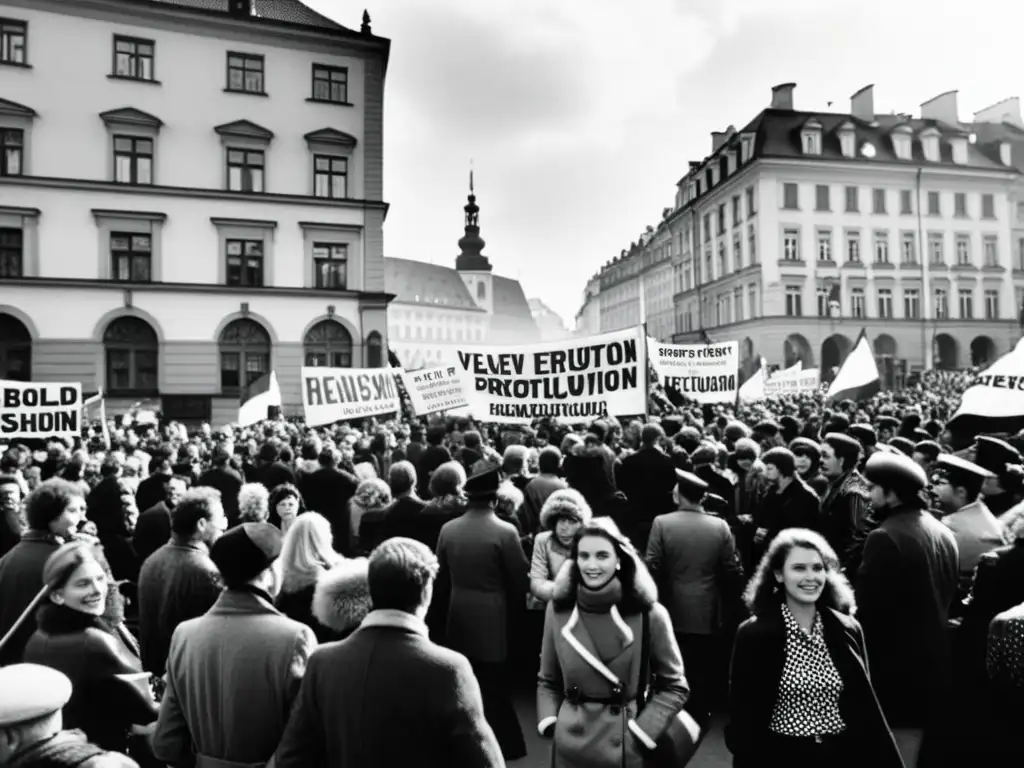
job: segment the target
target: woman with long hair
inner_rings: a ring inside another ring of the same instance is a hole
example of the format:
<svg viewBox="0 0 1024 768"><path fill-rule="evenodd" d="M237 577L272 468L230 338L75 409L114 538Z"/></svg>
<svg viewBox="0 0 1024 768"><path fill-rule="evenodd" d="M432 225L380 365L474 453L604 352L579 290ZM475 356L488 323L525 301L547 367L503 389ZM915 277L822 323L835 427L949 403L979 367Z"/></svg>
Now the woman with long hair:
<svg viewBox="0 0 1024 768"><path fill-rule="evenodd" d="M582 525L575 534L569 558L558 573L545 619L537 697L540 735L554 738L552 764L555 768L574 766L593 768L641 768L672 720L684 706L688 693L682 661L666 608L657 603L657 588L636 552L611 520L596 518ZM637 704L647 686L641 679L645 642L648 649L648 662L653 681L651 695L641 712Z"/></svg>
<svg viewBox="0 0 1024 768"><path fill-rule="evenodd" d="M337 638L328 628L323 626L314 618L312 607L314 593L317 583L323 575L345 559L333 549L333 535L329 521L319 513L309 512L296 519L285 535L279 560L282 574L282 587L275 601L276 607L287 616L308 626L314 631L319 642L326 642Z"/></svg>
<svg viewBox="0 0 1024 768"><path fill-rule="evenodd" d="M752 615L737 631L731 660L729 702L730 722L726 729L726 743L734 757L734 768L778 764L792 768L872 766L876 768L903 768L901 756L874 693L869 674L863 632L854 617L854 594L841 570L836 554L822 536L808 529L788 528L777 534L762 558L743 598Z"/></svg>

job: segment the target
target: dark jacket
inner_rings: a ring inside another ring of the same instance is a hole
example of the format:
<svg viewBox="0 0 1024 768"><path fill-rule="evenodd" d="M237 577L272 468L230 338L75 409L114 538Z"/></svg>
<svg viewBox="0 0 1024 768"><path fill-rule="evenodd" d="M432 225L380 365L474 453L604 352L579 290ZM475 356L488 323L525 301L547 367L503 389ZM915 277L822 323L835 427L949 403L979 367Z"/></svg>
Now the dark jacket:
<svg viewBox="0 0 1024 768"><path fill-rule="evenodd" d="M108 752L89 742L81 731L65 730L34 744L18 753L6 764L6 768L140 768L135 761L118 752Z"/></svg>
<svg viewBox="0 0 1024 768"><path fill-rule="evenodd" d="M766 543L783 530L796 527L816 530L820 527L819 518L820 501L817 495L800 477L794 476L792 481L782 492L775 488L766 496L763 503L764 509L763 521L760 526L769 529Z"/></svg>
<svg viewBox="0 0 1024 768"><path fill-rule="evenodd" d="M286 483L295 484L296 480L293 470L287 465L279 461L267 464L261 464L254 467L247 473L247 481L253 483L257 482L263 484L269 492L279 485Z"/></svg>
<svg viewBox="0 0 1024 768"><path fill-rule="evenodd" d="M221 500L224 511L230 525L236 525L239 520L238 494L243 484L242 476L234 468L226 467L213 467L202 475L197 483L200 486L213 488L221 492Z"/></svg>
<svg viewBox="0 0 1024 768"><path fill-rule="evenodd" d="M42 570L47 559L62 543L50 534L31 530L25 532L20 542L0 559L0 638L7 633L43 587ZM26 644L36 629L35 614L29 616L12 638L0 651L0 666L21 662L21 656Z"/></svg>
<svg viewBox="0 0 1024 768"><path fill-rule="evenodd" d="M399 536L411 538L419 540L417 533L419 524L419 515L425 507L425 502L414 496L404 496L394 500L387 510L383 521L381 534L383 539Z"/></svg>
<svg viewBox="0 0 1024 768"><path fill-rule="evenodd" d="M780 608L745 621L737 631L731 659L729 701L730 721L725 730L726 744L734 756L733 768L766 765L787 756L772 754L768 745L771 739L770 723L776 701L785 660L785 625ZM820 611L825 640L830 654L844 685L840 698L840 711L848 730L850 745L861 750L857 763L879 768L903 768L903 763L892 734L874 692L865 648L864 633L856 619L827 608Z"/></svg>
<svg viewBox="0 0 1024 768"><path fill-rule="evenodd" d="M863 539L869 524L870 500L867 482L859 472L852 470L830 483L822 499L819 519L820 531L837 554L843 567L851 577L855 575L859 564Z"/></svg>
<svg viewBox="0 0 1024 768"><path fill-rule="evenodd" d="M171 525L170 512L166 501L161 501L141 513L136 524L132 542L135 553L141 563L171 539Z"/></svg>
<svg viewBox="0 0 1024 768"><path fill-rule="evenodd" d="M345 548L350 537L348 522L348 505L358 486L358 482L354 476L345 471L332 467L324 467L311 474L304 476L300 489L306 508L318 512L328 519L331 524L335 549L340 552Z"/></svg>
<svg viewBox="0 0 1024 768"><path fill-rule="evenodd" d="M646 447L622 460L615 470L617 488L625 494L629 502L630 513L627 523L632 530L622 530L640 550L646 545L653 520L659 515L675 511L676 507L673 497L673 491L677 482L675 466L671 458L655 447Z"/></svg>
<svg viewBox="0 0 1024 768"><path fill-rule="evenodd" d="M424 624L411 615L396 611L373 611L354 634L345 641L324 646L312 655L287 727L276 754L276 768L360 768L371 765L390 766L416 765L425 768L497 768L505 763L493 732L484 717L480 689L467 658L429 642Z"/></svg>
<svg viewBox="0 0 1024 768"><path fill-rule="evenodd" d="M138 485L135 496L137 505L139 510L146 510L164 501L167 497L166 484L170 476L162 474L154 474L143 479Z"/></svg>
<svg viewBox="0 0 1024 768"><path fill-rule="evenodd" d="M318 643L332 642L348 636L371 610L367 572L367 560L363 558L343 559L331 568L323 571L313 580L287 583L275 599L275 606L285 615L310 627L316 636Z"/></svg>

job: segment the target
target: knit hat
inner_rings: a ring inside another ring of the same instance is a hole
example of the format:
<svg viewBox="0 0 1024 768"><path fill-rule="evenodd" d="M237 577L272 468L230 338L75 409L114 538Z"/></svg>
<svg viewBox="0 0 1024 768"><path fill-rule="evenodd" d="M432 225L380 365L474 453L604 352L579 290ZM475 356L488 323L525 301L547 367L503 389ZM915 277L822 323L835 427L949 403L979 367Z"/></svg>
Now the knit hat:
<svg viewBox="0 0 1024 768"><path fill-rule="evenodd" d="M229 530L216 541L211 549L210 557L217 566L226 585L230 588L242 586L258 576L269 567L280 555L283 537L279 529L269 523L245 523Z"/></svg>

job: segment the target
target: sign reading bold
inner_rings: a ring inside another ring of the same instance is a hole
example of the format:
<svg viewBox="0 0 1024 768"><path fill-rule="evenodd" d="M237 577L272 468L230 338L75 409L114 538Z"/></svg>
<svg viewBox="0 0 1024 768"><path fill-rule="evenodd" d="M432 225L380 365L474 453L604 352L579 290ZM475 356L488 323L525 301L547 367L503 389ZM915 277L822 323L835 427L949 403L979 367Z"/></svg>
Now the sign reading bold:
<svg viewBox="0 0 1024 768"><path fill-rule="evenodd" d="M302 399L306 423L310 426L319 426L341 420L360 418L400 411L401 405L393 370L382 368L360 369L320 367L301 367Z"/></svg>
<svg viewBox="0 0 1024 768"><path fill-rule="evenodd" d="M19 438L75 437L81 435L83 399L80 383L30 383L0 380L0 440Z"/></svg>
<svg viewBox="0 0 1024 768"><path fill-rule="evenodd" d="M661 343L648 337L648 346L652 365L659 378L660 383L668 390L673 390L683 397L702 404L713 403L734 402L737 396L739 359L737 342L685 345Z"/></svg>
<svg viewBox="0 0 1024 768"><path fill-rule="evenodd" d="M420 416L440 411L446 411L467 406L469 401L466 396L459 370L456 366L442 366L413 372L401 371L402 380L409 397L415 415Z"/></svg>
<svg viewBox="0 0 1024 768"><path fill-rule="evenodd" d="M646 353L642 328L638 328L590 337L520 346L485 347L460 347L457 351L459 372L462 376L471 412L475 418L485 421L529 424L535 419L549 417L568 423L583 423L607 415L630 415L646 413Z"/></svg>

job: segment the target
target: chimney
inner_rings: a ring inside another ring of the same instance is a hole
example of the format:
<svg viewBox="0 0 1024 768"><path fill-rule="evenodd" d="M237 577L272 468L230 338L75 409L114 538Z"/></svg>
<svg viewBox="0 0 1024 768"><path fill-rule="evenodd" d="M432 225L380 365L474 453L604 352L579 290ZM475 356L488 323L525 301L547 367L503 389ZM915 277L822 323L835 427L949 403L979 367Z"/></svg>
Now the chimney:
<svg viewBox="0 0 1024 768"><path fill-rule="evenodd" d="M921 118L936 120L952 126L959 126L958 106L957 97L958 91L952 90L941 94L921 104Z"/></svg>
<svg viewBox="0 0 1024 768"><path fill-rule="evenodd" d="M868 84L851 96L851 105L850 112L853 117L868 123L874 122L875 118L873 95L873 84Z"/></svg>
<svg viewBox="0 0 1024 768"><path fill-rule="evenodd" d="M1019 97L1012 97L1001 101L975 114L974 121L978 123L997 123L1006 122L1024 129L1024 121L1022 121Z"/></svg>
<svg viewBox="0 0 1024 768"><path fill-rule="evenodd" d="M771 108L775 109L792 111L794 109L793 92L796 86L796 83L786 83L772 87L772 95Z"/></svg>
<svg viewBox="0 0 1024 768"><path fill-rule="evenodd" d="M245 18L253 16L253 0L229 0L228 7L228 11L231 16Z"/></svg>
<svg viewBox="0 0 1024 768"><path fill-rule="evenodd" d="M729 133L721 131L716 131L711 133L712 141L712 153L716 152L726 141Z"/></svg>

